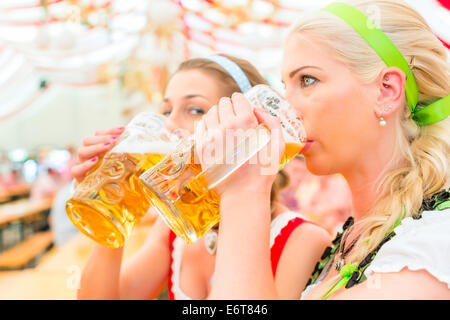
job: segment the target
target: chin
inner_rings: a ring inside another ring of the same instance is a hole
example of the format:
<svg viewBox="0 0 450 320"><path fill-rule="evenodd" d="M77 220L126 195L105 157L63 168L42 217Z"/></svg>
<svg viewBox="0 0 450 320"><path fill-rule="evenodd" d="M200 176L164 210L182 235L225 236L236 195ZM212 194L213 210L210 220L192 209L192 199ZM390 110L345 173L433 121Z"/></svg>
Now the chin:
<svg viewBox="0 0 450 320"><path fill-rule="evenodd" d="M327 161L324 157L310 156L306 157L305 155L305 163L308 170L311 174L319 176L335 174L338 173L338 172L331 161Z"/></svg>

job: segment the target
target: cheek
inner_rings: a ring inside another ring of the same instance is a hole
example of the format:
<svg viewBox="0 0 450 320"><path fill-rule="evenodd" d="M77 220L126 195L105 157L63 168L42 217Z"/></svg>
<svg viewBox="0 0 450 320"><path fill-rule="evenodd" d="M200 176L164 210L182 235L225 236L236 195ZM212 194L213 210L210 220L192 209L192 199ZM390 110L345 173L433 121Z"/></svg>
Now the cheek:
<svg viewBox="0 0 450 320"><path fill-rule="evenodd" d="M179 128L184 130L185 131L189 132L189 134L195 133L194 132L195 124L194 122L189 120L190 119L183 118L179 120Z"/></svg>
<svg viewBox="0 0 450 320"><path fill-rule="evenodd" d="M352 88L347 88L340 86L338 91L335 86L328 88L324 86L321 93L305 98L303 103L305 107L303 111L304 121L305 127L310 138L315 141L314 149L305 155L308 170L317 175L321 175L332 174L340 172L353 163L360 153L364 150L365 144L361 142L362 131L368 129L365 123L366 116L362 104L364 103Z"/></svg>
<svg viewBox="0 0 450 320"><path fill-rule="evenodd" d="M177 129L181 129L184 131L188 131L191 135L194 131L194 121L190 121L187 117L183 115L178 113L176 114L172 113L167 120L166 124L166 128L173 132Z"/></svg>

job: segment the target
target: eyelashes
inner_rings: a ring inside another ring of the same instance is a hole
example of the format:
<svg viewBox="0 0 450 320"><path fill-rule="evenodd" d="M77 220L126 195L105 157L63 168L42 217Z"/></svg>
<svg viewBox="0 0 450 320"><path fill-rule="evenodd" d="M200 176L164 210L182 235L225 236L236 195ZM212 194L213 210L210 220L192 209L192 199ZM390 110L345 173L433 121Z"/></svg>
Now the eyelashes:
<svg viewBox="0 0 450 320"><path fill-rule="evenodd" d="M195 106L187 108L188 110L187 109L188 114L196 116L204 115L206 113L204 109L200 107Z"/></svg>
<svg viewBox="0 0 450 320"><path fill-rule="evenodd" d="M204 108L197 106L193 106L189 107L183 108L183 113L188 115L191 116L201 116L205 114L206 112ZM166 116L166 117L170 116L170 115L172 111L171 109L167 109L167 110L162 111L162 115Z"/></svg>
<svg viewBox="0 0 450 320"><path fill-rule="evenodd" d="M306 88L316 84L320 81L315 77L310 75L303 75L301 76L300 77L300 84L302 88Z"/></svg>

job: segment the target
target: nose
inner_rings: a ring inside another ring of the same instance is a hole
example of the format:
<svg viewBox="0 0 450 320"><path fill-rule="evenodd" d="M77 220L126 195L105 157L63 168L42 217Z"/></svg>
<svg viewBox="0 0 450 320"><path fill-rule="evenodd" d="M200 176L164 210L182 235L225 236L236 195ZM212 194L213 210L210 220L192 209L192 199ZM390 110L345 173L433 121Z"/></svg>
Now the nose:
<svg viewBox="0 0 450 320"><path fill-rule="evenodd" d="M179 111L176 107L171 110L171 111L169 115L168 115L166 119L165 126L168 131L172 133L176 130L183 127L183 118Z"/></svg>
<svg viewBox="0 0 450 320"><path fill-rule="evenodd" d="M302 104L298 95L296 96L294 92L292 91L295 89L287 88L286 89L284 97L289 104L291 108L295 111L297 118L301 120L304 120Z"/></svg>
<svg viewBox="0 0 450 320"><path fill-rule="evenodd" d="M171 115L166 119L165 123L165 127L168 131L172 133L177 129L179 128L176 122L175 120L174 122L174 118L171 113Z"/></svg>
<svg viewBox="0 0 450 320"><path fill-rule="evenodd" d="M174 134L180 138L182 138L186 137L190 135L190 132L186 126L185 120L184 120L182 115L180 115L176 112L171 112L170 116L167 119L165 123L165 127L170 133Z"/></svg>

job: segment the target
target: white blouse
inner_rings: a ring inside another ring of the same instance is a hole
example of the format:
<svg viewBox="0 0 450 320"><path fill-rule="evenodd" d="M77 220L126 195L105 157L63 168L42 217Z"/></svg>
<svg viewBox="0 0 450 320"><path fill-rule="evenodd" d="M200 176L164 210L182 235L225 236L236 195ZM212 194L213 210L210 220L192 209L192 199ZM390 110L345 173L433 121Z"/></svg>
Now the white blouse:
<svg viewBox="0 0 450 320"><path fill-rule="evenodd" d="M405 267L412 271L421 270L425 270L430 274L440 281L447 284L450 290L450 209L440 211L424 211L421 218L416 220L410 217L404 219L399 226L395 227L395 236L381 247L374 259L365 271L366 277L374 273L384 273L399 272Z"/></svg>
<svg viewBox="0 0 450 320"><path fill-rule="evenodd" d="M447 284L450 290L450 209L439 211L423 211L421 219L414 219L410 217L403 219L400 225L395 228L395 236L381 247L374 259L365 271L365 275L369 276L374 273L392 273L401 271L405 267L412 271L425 270L430 274L440 281ZM303 300L318 283L307 287L301 295Z"/></svg>

